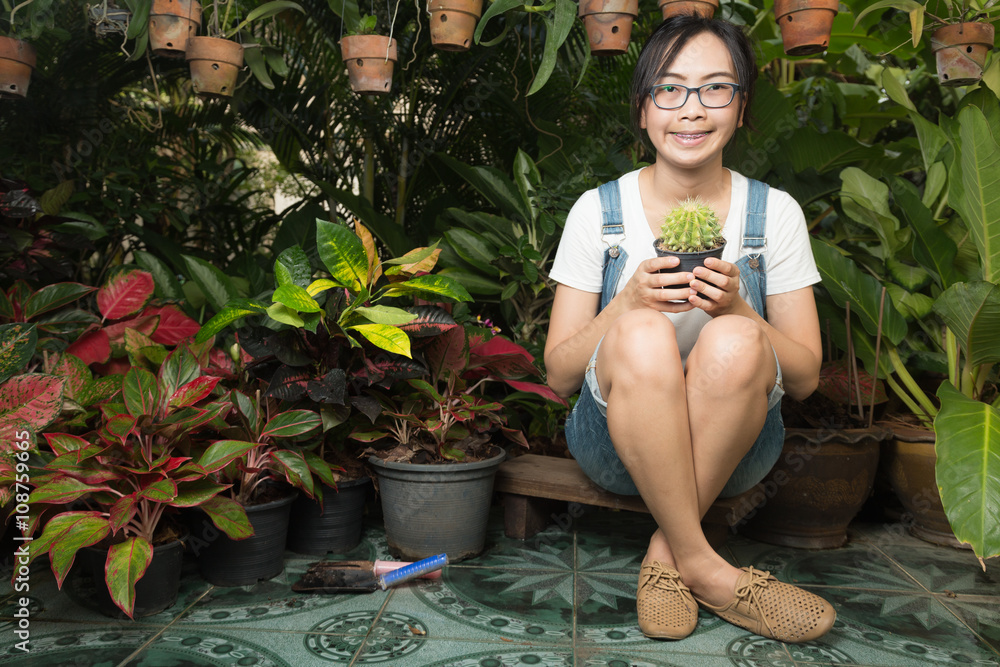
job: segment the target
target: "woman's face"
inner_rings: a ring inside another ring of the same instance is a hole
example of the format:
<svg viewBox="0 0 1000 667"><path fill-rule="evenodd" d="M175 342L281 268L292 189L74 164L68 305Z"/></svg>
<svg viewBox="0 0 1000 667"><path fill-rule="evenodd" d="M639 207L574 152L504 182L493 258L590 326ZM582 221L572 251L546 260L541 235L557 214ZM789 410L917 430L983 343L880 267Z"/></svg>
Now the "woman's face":
<svg viewBox="0 0 1000 667"><path fill-rule="evenodd" d="M708 108L703 105L695 92L691 91L683 105L679 108L664 110L654 104L651 97L647 95L640 119L640 126L646 130L657 155L657 162L681 169L695 169L721 160L722 151L741 123L741 98L738 91L728 106L717 108ZM709 83L738 83L734 65L728 50L720 39L712 33L704 32L693 38L682 48L664 76L657 81L658 85L669 84L696 87Z"/></svg>

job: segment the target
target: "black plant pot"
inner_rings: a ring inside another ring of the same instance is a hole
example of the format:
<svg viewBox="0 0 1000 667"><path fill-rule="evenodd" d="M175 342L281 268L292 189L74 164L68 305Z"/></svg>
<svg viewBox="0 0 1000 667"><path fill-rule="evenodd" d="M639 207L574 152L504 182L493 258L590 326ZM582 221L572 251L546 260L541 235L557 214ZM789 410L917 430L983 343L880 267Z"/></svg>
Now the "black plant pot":
<svg viewBox="0 0 1000 667"><path fill-rule="evenodd" d="M152 559L143 577L136 582L136 593L133 615L134 619L159 613L172 606L176 601L179 590L185 543L179 539L154 547ZM80 604L94 608L102 614L114 618L128 618L114 603L105 581L105 568L108 552L108 547L86 547L77 554L79 571L70 585L71 596Z"/></svg>
<svg viewBox="0 0 1000 667"><path fill-rule="evenodd" d="M344 481L338 484L337 489L324 488L322 506L314 500L302 495L293 503L288 533L287 549L298 553L320 556L329 553L346 553L360 543L364 507L372 482L367 476L360 479Z"/></svg>
<svg viewBox="0 0 1000 667"><path fill-rule="evenodd" d="M718 247L713 249L697 252L678 252L671 250L665 250L659 247L658 240L652 245L658 257L662 257L677 256L680 262L677 266L671 268L661 269L659 273L688 273L692 272L694 268L703 267L706 259L710 257L721 259L726 243L724 242Z"/></svg>
<svg viewBox="0 0 1000 667"><path fill-rule="evenodd" d="M254 535L243 540L233 540L216 529L206 515L202 517L202 526L192 534L201 535L208 544L198 551L200 573L207 582L220 586L244 586L273 578L282 572L284 565L284 555L290 511L297 494L293 493L284 498L267 503L244 508L254 529Z"/></svg>

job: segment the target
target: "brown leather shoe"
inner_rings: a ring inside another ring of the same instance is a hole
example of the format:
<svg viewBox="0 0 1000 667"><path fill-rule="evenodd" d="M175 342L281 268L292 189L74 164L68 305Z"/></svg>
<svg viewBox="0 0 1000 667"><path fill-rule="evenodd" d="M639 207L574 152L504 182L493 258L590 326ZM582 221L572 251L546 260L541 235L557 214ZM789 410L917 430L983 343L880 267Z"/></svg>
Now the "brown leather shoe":
<svg viewBox="0 0 1000 667"><path fill-rule="evenodd" d="M698 602L702 607L733 624L765 637L792 643L810 641L821 637L831 629L836 619L836 611L825 599L797 587L778 581L768 572L745 566L737 582L734 597L724 605L715 607L700 600Z"/></svg>
<svg viewBox="0 0 1000 667"><path fill-rule="evenodd" d="M697 623L698 607L689 589L683 584L677 571L659 561L653 561L647 565L641 567L637 595L637 606L639 627L645 636L656 639L683 639L693 632Z"/></svg>

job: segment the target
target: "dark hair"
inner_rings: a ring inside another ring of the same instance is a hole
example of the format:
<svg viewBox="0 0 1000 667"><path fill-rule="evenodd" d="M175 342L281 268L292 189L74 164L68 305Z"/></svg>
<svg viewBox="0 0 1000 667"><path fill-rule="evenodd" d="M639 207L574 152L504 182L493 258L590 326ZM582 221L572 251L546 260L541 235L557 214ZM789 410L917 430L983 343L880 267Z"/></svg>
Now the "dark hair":
<svg viewBox="0 0 1000 667"><path fill-rule="evenodd" d="M632 130L640 141L649 149L648 139L640 126L642 109L649 96L650 88L656 84L668 70L679 53L692 39L702 33L707 32L717 36L727 48L733 61L740 89L741 114L744 125L752 129L751 109L758 72L753 43L740 27L723 20L702 18L693 14L674 16L664 21L649 37L643 47L633 73L630 94L630 105Z"/></svg>

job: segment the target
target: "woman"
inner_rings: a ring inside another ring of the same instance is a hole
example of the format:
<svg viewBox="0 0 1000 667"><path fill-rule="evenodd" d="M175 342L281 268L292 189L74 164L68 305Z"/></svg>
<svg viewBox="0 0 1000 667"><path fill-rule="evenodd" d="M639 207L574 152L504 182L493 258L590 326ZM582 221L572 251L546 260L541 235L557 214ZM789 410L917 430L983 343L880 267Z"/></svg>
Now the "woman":
<svg viewBox="0 0 1000 667"><path fill-rule="evenodd" d="M684 16L666 20L645 44L634 73L630 98L633 126L655 153L655 163L581 196L568 217L551 274L557 285L545 353L548 383L560 397L582 392L565 428L571 451L583 470L598 484L612 492L641 495L658 525L641 566L637 596L639 627L647 637L681 639L696 627L698 606L752 632L784 641L809 641L828 632L837 614L825 600L751 567L736 569L710 548L699 521L717 497L739 494L761 481L780 454L783 436L779 402L784 393L801 400L816 388L821 360L819 325L811 285L820 280L812 256L802 210L791 197L723 167L723 148L748 118L757 70L752 45L740 29L723 21ZM676 258L657 258L651 245L666 212L688 197L699 197L717 211L727 243L722 259L711 259L692 273L658 273L679 263Z"/></svg>

